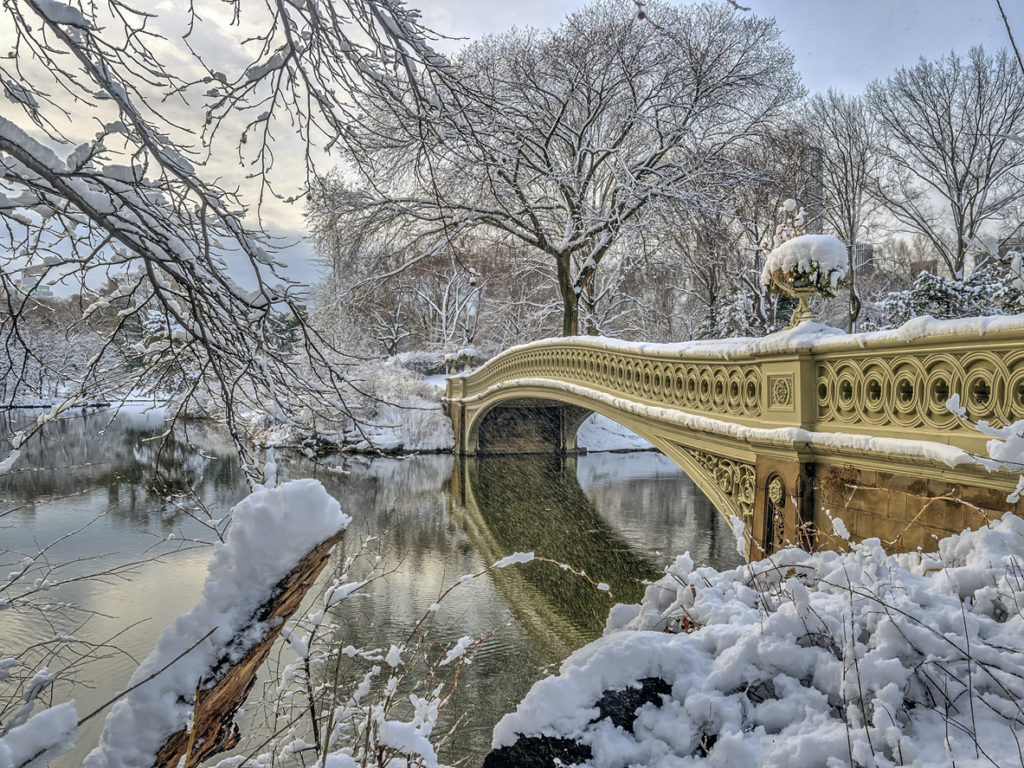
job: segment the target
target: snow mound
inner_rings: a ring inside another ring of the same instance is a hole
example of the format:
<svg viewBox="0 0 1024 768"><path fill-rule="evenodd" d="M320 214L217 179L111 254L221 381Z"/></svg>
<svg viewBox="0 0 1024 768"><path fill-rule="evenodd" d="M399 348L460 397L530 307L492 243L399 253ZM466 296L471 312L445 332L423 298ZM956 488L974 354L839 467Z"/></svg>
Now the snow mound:
<svg viewBox="0 0 1024 768"><path fill-rule="evenodd" d="M577 431L577 445L581 448L585 448L589 452L622 451L637 451L652 450L653 446L646 440L625 427L600 414L595 413L585 419Z"/></svg>
<svg viewBox="0 0 1024 768"><path fill-rule="evenodd" d="M494 747L512 745L519 735L569 738L589 746L594 756L586 765L619 766L769 765L773 766L1018 765L1024 736L1024 521L1008 513L1001 521L942 540L937 554L887 555L875 539L858 544L847 554L785 550L768 560L720 573L710 568L695 569L689 556L680 556L661 580L648 586L641 605L614 607L603 638L577 651L563 663L559 675L537 683L515 712L503 718L494 731ZM600 718L594 705L604 691L625 689L653 676L668 682L672 690L660 706L643 705L630 734Z"/></svg>
<svg viewBox="0 0 1024 768"><path fill-rule="evenodd" d="M199 605L164 628L153 652L140 665L130 680L129 687L157 675L115 703L107 718L98 746L85 758L84 768L133 768L153 764L156 752L167 737L185 727L192 709L191 702L198 682L211 673L227 653L229 662L235 662L266 634L267 627L252 621L257 609L269 598L271 590L312 549L347 526L350 519L317 480L302 479L254 492L235 506L227 539L215 548Z"/></svg>
<svg viewBox="0 0 1024 768"><path fill-rule="evenodd" d="M767 258L762 271L761 280L763 285L767 286L771 283L772 275L777 272L793 277L796 283L801 279L806 279L835 289L839 280L846 276L848 269L848 256L846 246L836 238L828 235L801 235L788 240L773 249Z"/></svg>
<svg viewBox="0 0 1024 768"><path fill-rule="evenodd" d="M74 699L34 714L27 722L8 731L0 740L0 768L41 768L73 747L78 735L78 719Z"/></svg>

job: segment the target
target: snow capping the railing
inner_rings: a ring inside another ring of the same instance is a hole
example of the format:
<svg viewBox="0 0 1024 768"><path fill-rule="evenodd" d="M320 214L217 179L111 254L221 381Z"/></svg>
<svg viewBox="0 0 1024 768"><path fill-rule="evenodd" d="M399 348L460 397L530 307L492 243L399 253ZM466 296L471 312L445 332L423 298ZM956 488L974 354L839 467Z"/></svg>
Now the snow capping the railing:
<svg viewBox="0 0 1024 768"><path fill-rule="evenodd" d="M496 361L521 352L569 345L606 351L678 358L688 357L718 359L750 358L762 355L794 353L803 351L816 353L900 345L931 338L940 343L944 337L981 336L992 333L1024 330L1024 314L940 320L928 316L916 317L896 329L850 334L820 322L808 321L788 330L776 332L763 337L742 337L669 343L635 342L599 336L577 336L548 338L508 348L477 369L458 374L458 376L471 376L480 373Z"/></svg>
<svg viewBox="0 0 1024 768"><path fill-rule="evenodd" d="M134 768L151 765L167 737L186 727L196 686L222 658L225 649L231 649L237 661L266 634L266 627L253 621L254 614L265 603L274 587L314 548L347 527L351 519L342 512L339 505L316 479L302 479L255 491L235 506L226 541L215 547L201 599L193 610L179 617L163 631L154 649L132 676L128 687L154 674L212 630L213 634L160 674L119 700L108 715L98 746L85 758L84 768Z"/></svg>

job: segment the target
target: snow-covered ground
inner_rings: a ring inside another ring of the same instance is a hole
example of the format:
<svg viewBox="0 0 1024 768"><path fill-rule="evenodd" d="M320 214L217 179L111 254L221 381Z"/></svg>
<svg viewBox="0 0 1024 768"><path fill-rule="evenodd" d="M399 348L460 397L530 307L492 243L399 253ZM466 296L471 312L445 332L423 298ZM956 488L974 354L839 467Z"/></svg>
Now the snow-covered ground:
<svg viewBox="0 0 1024 768"><path fill-rule="evenodd" d="M641 437L610 419L599 414L593 414L582 423L577 434L577 445L582 448L586 448L589 452L654 450L654 446Z"/></svg>
<svg viewBox="0 0 1024 768"><path fill-rule="evenodd" d="M929 766L1020 765L1024 735L1024 521L1010 514L988 527L943 539L936 554L886 555L877 539L865 541L846 554L788 549L764 561L724 572L694 567L688 555L680 556L661 580L649 586L641 605L613 607L603 638L579 650L563 663L559 674L537 683L515 712L505 717L495 729L494 747L511 746L520 735L571 739L592 751L586 765L604 768L690 766ZM672 689L659 706L643 705L630 733L597 716L595 704L605 691L639 686L645 678L660 678Z"/></svg>

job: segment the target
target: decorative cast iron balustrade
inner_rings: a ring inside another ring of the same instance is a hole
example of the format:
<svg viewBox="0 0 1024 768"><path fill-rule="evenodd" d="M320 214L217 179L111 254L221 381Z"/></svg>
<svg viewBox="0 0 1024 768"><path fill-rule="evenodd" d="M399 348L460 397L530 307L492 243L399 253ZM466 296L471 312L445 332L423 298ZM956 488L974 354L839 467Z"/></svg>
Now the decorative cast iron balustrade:
<svg viewBox="0 0 1024 768"><path fill-rule="evenodd" d="M494 359L475 372L461 377L465 386L462 397L471 397L485 392L495 385L522 379L549 379L575 384L642 403L720 417L730 417L752 422L762 414L762 374L758 363L699 360L659 353L643 354L605 349L582 342L553 342L542 347L510 351Z"/></svg>
<svg viewBox="0 0 1024 768"><path fill-rule="evenodd" d="M970 419L1005 424L1024 418L1024 345L1001 349L986 349L986 344L975 344L973 349L904 350L843 356L836 359L816 359L816 377L817 422L821 425L840 427L852 425L945 431L963 428L962 422L945 407L951 394L958 393Z"/></svg>
<svg viewBox="0 0 1024 768"><path fill-rule="evenodd" d="M975 451L981 444L976 432L947 410L945 403L952 394L958 393L970 419L1003 425L1024 418L1024 322L1008 318L1001 328L983 333L956 331L903 341L893 334L826 337L809 350L764 344L750 347L775 351L734 355L729 360L701 353L698 346L683 350L667 345L648 345L636 350L594 339L554 339L503 352L476 371L450 380L447 398L455 403L528 379L571 384L638 403L673 409L755 427L793 426L819 432L845 432L947 442Z"/></svg>

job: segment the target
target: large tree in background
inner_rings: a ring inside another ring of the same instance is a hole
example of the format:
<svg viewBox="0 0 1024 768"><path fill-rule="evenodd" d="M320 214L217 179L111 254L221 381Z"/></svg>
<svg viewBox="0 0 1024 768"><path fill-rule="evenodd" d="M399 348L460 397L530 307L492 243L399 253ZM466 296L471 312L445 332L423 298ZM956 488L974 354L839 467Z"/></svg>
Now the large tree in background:
<svg viewBox="0 0 1024 768"><path fill-rule="evenodd" d="M521 243L543 255L553 269L562 303L562 334L578 332L581 296L588 291L603 260L665 200L701 207L714 203L704 195L729 177L742 184L745 171L729 161L731 151L760 134L801 92L791 53L780 43L776 23L718 5L671 6L651 3L638 15L633 4L607 0L573 13L558 29L545 32L516 30L469 45L452 64L463 88L458 94L436 91L427 96L430 109L367 109L350 134L351 160L365 194L319 202L320 214L334 221L377 220L393 230L396 218L407 222L406 236L395 247L413 252L412 262L444 251L452 239L475 229Z"/></svg>
<svg viewBox="0 0 1024 768"><path fill-rule="evenodd" d="M849 303L847 331L854 332L862 304L858 291L856 254L859 240L877 203L871 193L881 172L881 151L877 126L872 115L861 98L846 95L830 89L826 94L815 95L807 105L807 131L821 151L822 184L825 197L823 216L830 229L847 245L849 257L848 287Z"/></svg>
<svg viewBox="0 0 1024 768"><path fill-rule="evenodd" d="M885 81L870 84L867 95L869 109L876 115L882 131L886 170L877 191L887 210L909 231L926 236L955 279L963 278L968 254L986 226L998 221L1009 205L1024 197L1024 145L1013 139L1024 131L1024 73L1005 49L990 57L980 48L972 48L966 60L954 53L936 61L920 60L914 67L899 69Z"/></svg>

